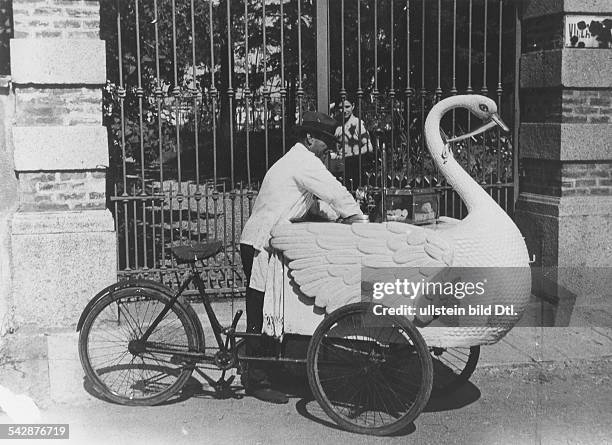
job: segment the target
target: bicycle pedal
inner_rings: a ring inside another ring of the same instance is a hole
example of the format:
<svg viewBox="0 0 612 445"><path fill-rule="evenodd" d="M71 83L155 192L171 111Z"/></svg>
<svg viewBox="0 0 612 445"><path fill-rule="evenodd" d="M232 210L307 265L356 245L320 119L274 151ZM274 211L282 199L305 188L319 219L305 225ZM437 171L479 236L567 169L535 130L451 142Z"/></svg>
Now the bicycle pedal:
<svg viewBox="0 0 612 445"><path fill-rule="evenodd" d="M233 381L235 376L231 375L226 381L224 378L221 378L212 385L215 391L217 398L226 398L231 397L231 384Z"/></svg>
<svg viewBox="0 0 612 445"><path fill-rule="evenodd" d="M225 388L229 387L234 380L235 376L233 375L227 379L221 378L214 383L215 388Z"/></svg>

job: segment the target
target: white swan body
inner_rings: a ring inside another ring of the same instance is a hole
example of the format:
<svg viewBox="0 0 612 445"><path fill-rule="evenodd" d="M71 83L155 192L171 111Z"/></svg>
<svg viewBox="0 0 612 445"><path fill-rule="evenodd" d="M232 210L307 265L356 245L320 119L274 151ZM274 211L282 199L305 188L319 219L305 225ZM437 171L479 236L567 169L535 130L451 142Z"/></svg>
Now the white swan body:
<svg viewBox="0 0 612 445"><path fill-rule="evenodd" d="M485 298L460 301L465 308L469 305L513 305L514 314L500 316L453 319L450 327L439 320L421 330L429 346L469 346L496 342L518 321L530 296L531 282L527 250L521 233L511 219L486 192L455 160L450 149L441 139L439 128L441 117L452 108L466 107L480 118L488 120L496 116L497 107L493 101L483 96L467 95L448 98L435 105L429 113L425 127L425 135L430 152L440 171L466 204L469 216L462 220L442 218L444 229L439 230L395 222L345 225L333 223L308 223L277 225L272 232L271 246L280 250L288 260L292 278L304 294L315 299L315 305L324 308L328 313L346 304L361 300L362 268L368 267L376 281L393 281L397 278L406 278L416 282L429 280L450 281L461 279L457 268L487 268L486 274L494 278L489 282ZM416 297L416 306L441 305L437 297L421 294ZM432 317L416 317L420 322L426 324L432 321ZM389 305L391 300L385 299L384 304Z"/></svg>

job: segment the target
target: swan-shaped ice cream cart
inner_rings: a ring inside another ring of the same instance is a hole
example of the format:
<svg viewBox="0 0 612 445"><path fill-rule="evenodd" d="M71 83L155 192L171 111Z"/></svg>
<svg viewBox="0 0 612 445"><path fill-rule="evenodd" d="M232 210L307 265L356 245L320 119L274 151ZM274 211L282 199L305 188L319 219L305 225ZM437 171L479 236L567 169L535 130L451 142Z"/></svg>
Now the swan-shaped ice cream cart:
<svg viewBox="0 0 612 445"><path fill-rule="evenodd" d="M521 233L511 219L476 181L454 159L449 143L473 136L497 125L506 128L498 116L495 102L480 95L460 95L443 100L432 108L425 125L426 141L436 165L467 206L468 216L464 219L441 218L437 224L428 227L395 222L360 224L314 223L279 224L272 231L271 246L278 252L271 261L264 307L264 332L278 337L287 334L313 335L308 351L308 377L315 397L330 417L346 429L367 434L389 434L402 429L420 413L430 396L433 370L431 356L443 358L447 351L467 351L455 378L459 381L468 378L475 365L479 346L494 343L504 336L519 320L529 299L531 287L528 253ZM487 123L471 133L444 142L440 133L440 121L445 112L462 106ZM457 283L462 283L460 296L444 291L449 287L457 291ZM403 287L403 283L415 283L418 289ZM465 296L466 285L472 292Z"/></svg>
<svg viewBox="0 0 612 445"><path fill-rule="evenodd" d="M476 135L496 125L505 126L498 118L495 101L476 95L450 97L434 105L425 124L426 141L437 167L467 206L468 216L462 220L443 218L433 226L418 226L397 222L341 224L335 223L282 223L273 227L264 306L264 333L277 337L295 333L310 337L306 360L245 355L236 339L261 335L236 330L242 311L237 311L230 327L223 327L216 317L196 263L218 255L224 247L220 241L171 248L178 264L188 264L191 270L177 291L157 282L140 279L120 282L103 289L87 304L78 323L80 358L89 381L104 399L127 405L152 405L162 403L180 392L198 363L212 364L223 372L213 387L223 394L230 387L233 377L225 379L226 372L250 361L306 362L309 382L315 398L332 420L349 431L377 435L393 434L407 427L423 410L432 391L435 367L448 356L451 360L462 347L468 352L450 378L456 383L468 378L476 364L479 346L496 342L517 323L530 297L531 280L527 250L519 230L505 212L455 161L449 142ZM440 120L447 111L462 106L487 123L473 132L444 142L440 133ZM193 281L197 286L215 337L216 349L205 346L204 331L199 317L181 295Z"/></svg>

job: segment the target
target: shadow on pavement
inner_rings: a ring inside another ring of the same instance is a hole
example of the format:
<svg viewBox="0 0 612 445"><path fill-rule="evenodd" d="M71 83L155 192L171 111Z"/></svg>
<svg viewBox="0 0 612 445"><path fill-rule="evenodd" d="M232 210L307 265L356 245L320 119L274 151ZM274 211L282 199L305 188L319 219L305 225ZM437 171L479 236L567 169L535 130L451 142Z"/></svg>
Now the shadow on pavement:
<svg viewBox="0 0 612 445"><path fill-rule="evenodd" d="M330 428L341 431L347 431L329 419L327 415L315 400L303 398L297 402L296 407L297 413L311 421ZM392 437L405 436L413 433L416 429L416 428L413 422L405 428L396 433L385 437Z"/></svg>
<svg viewBox="0 0 612 445"><path fill-rule="evenodd" d="M306 372L305 365L273 365L268 368L269 376L274 389L286 394L291 398L300 398L296 405L297 412L305 418L328 427L341 430L327 415L315 400L310 389ZM180 403L192 397L222 400L223 399L241 399L245 397L239 376L229 385L225 391L215 391L212 387L213 380L203 372L196 370L210 385L205 385L192 375L187 381L180 392L168 400L157 406L164 406ZM472 404L481 397L481 392L474 384L469 381L456 389L442 394L432 394L423 412L436 412L456 410ZM109 403L117 403L107 399L96 390L89 380L85 376L83 383L84 390L94 397ZM415 428L412 424L407 429L396 434L401 436L412 433Z"/></svg>
<svg viewBox="0 0 612 445"><path fill-rule="evenodd" d="M243 387L238 383L231 385L228 391L218 392L211 388L203 386L201 382L194 377L191 376L179 392L168 400L164 402L156 404L155 406L164 406L177 404L194 397L198 398L225 399L231 398L236 399L240 399L244 397L241 393ZM109 403L120 405L124 405L108 399L101 394L85 376L83 379L83 387L88 394L97 399Z"/></svg>
<svg viewBox="0 0 612 445"><path fill-rule="evenodd" d="M432 395L423 412L431 412L448 411L462 408L475 402L480 398L481 394L480 390L472 383L469 381L452 392L438 395Z"/></svg>

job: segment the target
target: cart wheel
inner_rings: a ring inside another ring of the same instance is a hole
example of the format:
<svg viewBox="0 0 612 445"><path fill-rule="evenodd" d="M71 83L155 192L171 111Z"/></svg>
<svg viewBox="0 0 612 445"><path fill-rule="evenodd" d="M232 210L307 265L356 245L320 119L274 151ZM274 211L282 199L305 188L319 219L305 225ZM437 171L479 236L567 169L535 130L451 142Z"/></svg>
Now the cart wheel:
<svg viewBox="0 0 612 445"><path fill-rule="evenodd" d="M433 382L432 395L437 396L442 396L450 393L456 390L462 386L468 381L475 369L479 358L480 350L480 346L473 346L469 348L431 348L431 353L433 361L434 378Z"/></svg>
<svg viewBox="0 0 612 445"><path fill-rule="evenodd" d="M426 405L431 392L433 373L431 357L424 339L410 321L403 317L374 315L370 303L355 303L341 308L326 317L316 330L309 345L307 357L307 369L310 387L316 400L331 419L348 431L374 435L389 435L404 429L417 417Z"/></svg>

